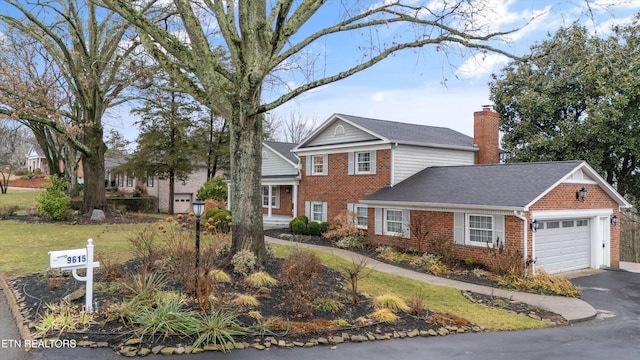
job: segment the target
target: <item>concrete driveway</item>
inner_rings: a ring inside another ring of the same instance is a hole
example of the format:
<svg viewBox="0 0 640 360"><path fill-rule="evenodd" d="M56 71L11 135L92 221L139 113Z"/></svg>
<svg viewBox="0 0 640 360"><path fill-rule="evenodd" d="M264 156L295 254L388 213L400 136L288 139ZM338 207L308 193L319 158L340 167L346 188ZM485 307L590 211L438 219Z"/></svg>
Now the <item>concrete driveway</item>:
<svg viewBox="0 0 640 360"><path fill-rule="evenodd" d="M313 359L323 360L348 359L385 360L398 358L407 359L563 359L635 359L640 353L640 274L623 271L606 271L571 280L583 288L583 298L600 312L594 320L565 327L529 331L455 335L438 338L425 338L342 344L334 350L325 346L306 349L273 349L266 351L243 350L227 354L217 353L207 353L195 355L179 355L178 359L217 359L233 360L258 359L262 360ZM25 357L21 356L14 359L37 359L58 360L74 358L109 359L123 359L109 350L87 349L71 349L67 350L36 350ZM166 356L152 355L148 359L166 359ZM2 355L1 359L10 359Z"/></svg>

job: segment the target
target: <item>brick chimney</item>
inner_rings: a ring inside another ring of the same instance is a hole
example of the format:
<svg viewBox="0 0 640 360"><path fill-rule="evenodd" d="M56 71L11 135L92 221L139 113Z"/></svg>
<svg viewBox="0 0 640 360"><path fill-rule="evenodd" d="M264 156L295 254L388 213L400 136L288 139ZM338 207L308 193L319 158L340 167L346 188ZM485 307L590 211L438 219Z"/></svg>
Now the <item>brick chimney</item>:
<svg viewBox="0 0 640 360"><path fill-rule="evenodd" d="M491 106L484 106L482 111L474 112L474 142L479 148L475 155L475 164L498 164L500 159L499 140L499 114L491 109Z"/></svg>

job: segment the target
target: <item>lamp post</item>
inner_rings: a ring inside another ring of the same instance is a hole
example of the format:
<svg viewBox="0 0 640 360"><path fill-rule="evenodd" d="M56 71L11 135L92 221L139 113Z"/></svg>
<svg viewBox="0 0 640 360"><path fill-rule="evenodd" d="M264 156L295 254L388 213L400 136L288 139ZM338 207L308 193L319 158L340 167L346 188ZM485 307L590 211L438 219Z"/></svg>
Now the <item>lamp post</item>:
<svg viewBox="0 0 640 360"><path fill-rule="evenodd" d="M196 220L196 238L195 270L196 274L195 275L195 289L197 295L198 289L199 268L200 252L200 219L203 213L205 204L201 199L197 198L193 203L193 209Z"/></svg>

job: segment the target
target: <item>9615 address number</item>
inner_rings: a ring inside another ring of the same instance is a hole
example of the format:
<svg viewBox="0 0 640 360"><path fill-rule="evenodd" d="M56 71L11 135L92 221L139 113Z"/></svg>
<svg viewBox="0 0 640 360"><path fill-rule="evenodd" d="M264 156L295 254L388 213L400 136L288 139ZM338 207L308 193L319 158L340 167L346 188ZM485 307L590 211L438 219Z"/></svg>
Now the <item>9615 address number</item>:
<svg viewBox="0 0 640 360"><path fill-rule="evenodd" d="M67 259L67 264L73 264L86 263L87 261L87 256L85 255L78 255L76 256L68 256Z"/></svg>

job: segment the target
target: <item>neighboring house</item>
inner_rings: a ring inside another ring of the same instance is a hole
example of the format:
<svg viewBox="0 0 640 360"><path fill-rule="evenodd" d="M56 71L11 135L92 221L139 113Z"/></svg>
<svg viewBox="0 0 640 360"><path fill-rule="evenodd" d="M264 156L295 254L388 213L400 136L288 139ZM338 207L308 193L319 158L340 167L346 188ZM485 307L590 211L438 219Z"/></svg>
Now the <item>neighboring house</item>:
<svg viewBox="0 0 640 360"><path fill-rule="evenodd" d="M499 242L551 273L600 266L619 267L619 226L611 225L620 215L619 208L631 206L587 164L581 161L516 164L499 164L498 114L486 108L474 114L474 138L446 128L409 124L337 114L333 115L292 151L299 157L300 176L288 178L294 203L292 216L298 213L307 215L310 221L332 221L336 216L350 212L357 214L355 221L373 243L390 244L416 249L422 233L428 238L447 237L453 244L459 258L483 262L487 253L484 249ZM274 187L268 186L265 192L268 212L274 214L279 197L274 195ZM270 180L285 175L274 167L263 165L263 184L268 185ZM292 177L295 166L292 160L287 170ZM267 158L274 147L265 143ZM538 226L537 233L531 230L532 223ZM280 187L286 184L272 183Z"/></svg>
<svg viewBox="0 0 640 360"><path fill-rule="evenodd" d="M33 145L29 150L26 157L27 157L26 165L29 172L37 172L38 169L43 175L49 175L50 173L46 157L41 147L37 145Z"/></svg>
<svg viewBox="0 0 640 360"><path fill-rule="evenodd" d="M133 175L116 171L117 167L125 163L127 159L109 159L105 160L105 185L107 188L130 194L135 192L137 188L146 191L147 195L158 197L158 212L168 212L170 198L169 183L169 179L160 179L154 176L150 176L144 179L135 178ZM187 180L184 181L176 179L174 183L174 207L173 211L175 214L191 212L192 207L192 202L195 200L197 191L202 187L207 180L207 167L203 165L195 165Z"/></svg>

